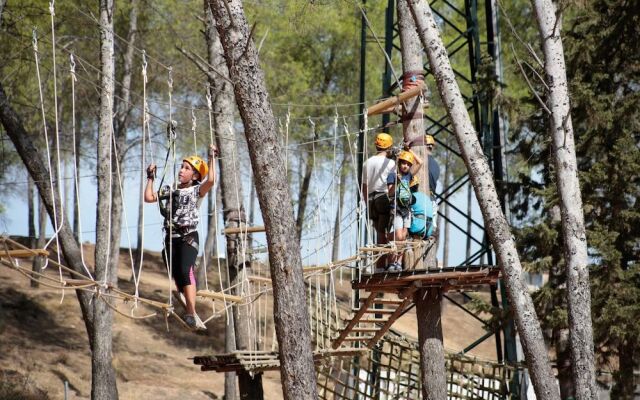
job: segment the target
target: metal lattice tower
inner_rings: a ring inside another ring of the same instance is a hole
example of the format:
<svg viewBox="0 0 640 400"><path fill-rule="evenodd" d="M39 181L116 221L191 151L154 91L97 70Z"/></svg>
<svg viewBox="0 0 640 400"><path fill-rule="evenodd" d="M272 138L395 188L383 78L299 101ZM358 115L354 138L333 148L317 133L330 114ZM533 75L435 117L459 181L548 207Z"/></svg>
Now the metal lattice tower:
<svg viewBox="0 0 640 400"><path fill-rule="evenodd" d="M507 121L502 118L499 108L493 103L487 86L501 81L501 70L498 21L496 0L433 0L430 4L447 48L453 69L485 153L492 168L503 210L509 219L508 201L505 189L506 171L505 153ZM440 205L439 214L445 219L442 207L446 204L466 222L467 226L474 226L472 231L450 219L446 220L469 241L475 243L480 248L459 264L466 265L486 259L488 264L493 264L494 257L489 245L482 218L475 217L451 203L451 197L471 184L466 170L445 186L440 178L440 190L436 193ZM453 135L451 124L437 94L432 92L429 98L431 106L425 113L425 132L434 136L441 149L446 149L452 156L462 159L454 140L450 140ZM469 351L481 343L493 337L495 341L498 361L512 363L518 362L517 343L513 321L509 322L495 331L490 331L466 347L463 352ZM394 54L400 54L399 33L396 17L396 0L388 0L385 15L384 49L389 59L393 60ZM365 93L367 42L367 26L363 15L361 29L360 102L365 103ZM381 97L391 97L399 92L389 64L385 63ZM504 285L491 287L491 300L493 307L508 307ZM427 62L424 66L426 86L433 91L436 87ZM519 377L517 373L511 381L510 393L520 398ZM445 296L451 302L484 323L462 304L449 297ZM390 114L383 114L382 126L390 124ZM360 135L359 150L364 148L363 135ZM365 128L361 118L360 128ZM361 114L365 112L363 104Z"/></svg>

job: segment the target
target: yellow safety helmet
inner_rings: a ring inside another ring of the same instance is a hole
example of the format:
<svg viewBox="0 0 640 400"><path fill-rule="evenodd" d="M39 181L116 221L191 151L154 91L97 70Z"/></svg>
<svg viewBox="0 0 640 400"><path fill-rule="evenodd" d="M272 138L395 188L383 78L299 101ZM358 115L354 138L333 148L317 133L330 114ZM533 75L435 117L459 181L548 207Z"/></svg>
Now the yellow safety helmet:
<svg viewBox="0 0 640 400"><path fill-rule="evenodd" d="M409 184L409 187L412 188L415 186L417 186L419 184L419 180L417 176L413 176Z"/></svg>
<svg viewBox="0 0 640 400"><path fill-rule="evenodd" d="M201 180L207 175L208 171L208 166L206 162L201 158L198 156L193 155L195 156L190 156L182 160L190 164L194 169L194 170L198 172Z"/></svg>
<svg viewBox="0 0 640 400"><path fill-rule="evenodd" d="M402 151L399 156L398 159L399 161L402 160L407 162L412 165L414 164L414 157L412 153L408 151Z"/></svg>
<svg viewBox="0 0 640 400"><path fill-rule="evenodd" d="M375 142L375 146L380 149L385 150L392 146L393 144L393 140L392 136L386 133L379 133L376 137Z"/></svg>
<svg viewBox="0 0 640 400"><path fill-rule="evenodd" d="M434 137L432 136L433 135L427 134L425 136L425 145L434 145L434 147L436 143Z"/></svg>

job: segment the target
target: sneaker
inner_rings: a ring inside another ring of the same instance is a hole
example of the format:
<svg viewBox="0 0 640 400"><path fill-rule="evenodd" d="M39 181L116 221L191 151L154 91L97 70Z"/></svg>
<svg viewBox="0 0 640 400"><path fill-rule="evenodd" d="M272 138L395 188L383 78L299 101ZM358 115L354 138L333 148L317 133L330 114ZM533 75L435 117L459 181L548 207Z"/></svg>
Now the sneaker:
<svg viewBox="0 0 640 400"><path fill-rule="evenodd" d="M196 329L197 327L197 322L195 317L193 316L195 315L187 314L186 314L183 319L187 326L192 329Z"/></svg>
<svg viewBox="0 0 640 400"><path fill-rule="evenodd" d="M396 263L391 264L388 269L389 272L401 272L403 269L401 264L396 262Z"/></svg>

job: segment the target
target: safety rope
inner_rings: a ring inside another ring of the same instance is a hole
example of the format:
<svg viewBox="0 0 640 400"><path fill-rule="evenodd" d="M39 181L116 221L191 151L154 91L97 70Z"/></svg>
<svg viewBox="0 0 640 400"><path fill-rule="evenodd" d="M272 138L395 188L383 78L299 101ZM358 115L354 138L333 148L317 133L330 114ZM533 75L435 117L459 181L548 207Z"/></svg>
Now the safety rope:
<svg viewBox="0 0 640 400"><path fill-rule="evenodd" d="M78 223L78 239L81 248L80 254L82 265L89 278L94 279L84 259L84 251L82 251L82 243L84 243L82 231L82 214L80 204L79 182L78 171L78 161L76 149L76 118L75 95L75 84L77 80L76 75L76 64L72 53L70 56L70 69L72 101L72 125L73 155L74 177L76 196L78 200L76 205L77 209Z"/></svg>
<svg viewBox="0 0 640 400"><path fill-rule="evenodd" d="M41 78L39 65L38 48L38 41L36 29L34 28L32 32L32 44L34 52L34 56L38 83L40 105L45 143L47 164L49 175L50 189L52 198L54 213L53 217L54 223L54 228L57 232L58 225L56 207L56 202L54 192L50 149L47 124L46 121L45 110ZM45 245L44 248L46 249L54 238L55 234ZM43 270L47 265L46 261Z"/></svg>

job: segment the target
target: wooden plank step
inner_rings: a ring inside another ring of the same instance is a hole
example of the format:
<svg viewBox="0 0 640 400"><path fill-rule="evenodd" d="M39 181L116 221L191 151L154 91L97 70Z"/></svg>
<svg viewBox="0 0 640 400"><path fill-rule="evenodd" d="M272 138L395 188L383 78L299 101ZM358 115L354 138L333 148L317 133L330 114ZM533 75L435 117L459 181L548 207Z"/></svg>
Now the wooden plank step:
<svg viewBox="0 0 640 400"><path fill-rule="evenodd" d="M239 296L227 294L219 292L215 292L207 290L197 290L197 296L209 298L216 300L226 301L238 303L243 303L243 298Z"/></svg>
<svg viewBox="0 0 640 400"><path fill-rule="evenodd" d="M350 332L352 328L356 326L356 325L365 313L365 310L368 308L378 295L376 292L372 292L364 303L361 309L357 311L353 318L349 321L344 329L340 334L337 339L333 341L332 346L333 349L337 349Z"/></svg>
<svg viewBox="0 0 640 400"><path fill-rule="evenodd" d="M19 258L28 258L36 256L40 256L49 257L49 252L44 249L18 249L16 250L0 250L0 258L4 257Z"/></svg>
<svg viewBox="0 0 640 400"><path fill-rule="evenodd" d="M344 338L343 341L370 341L375 336L358 336L356 337L348 336Z"/></svg>
<svg viewBox="0 0 640 400"><path fill-rule="evenodd" d="M363 318L359 320L359 322L368 323L385 323L389 320L386 318Z"/></svg>
<svg viewBox="0 0 640 400"><path fill-rule="evenodd" d="M393 314L395 311L395 309L382 309L368 308L370 309L366 309L365 312L367 314ZM355 309L351 311L355 312L357 311L359 311Z"/></svg>
<svg viewBox="0 0 640 400"><path fill-rule="evenodd" d="M380 329L379 327L375 327L363 328L357 327L359 328L354 328L350 331L355 332L365 333L368 332L376 332Z"/></svg>
<svg viewBox="0 0 640 400"><path fill-rule="evenodd" d="M232 227L226 228L223 230L223 234L227 235L234 234L257 233L255 232L265 232L265 227L263 226L244 226L240 227Z"/></svg>
<svg viewBox="0 0 640 400"><path fill-rule="evenodd" d="M402 302L402 300L398 299L382 298L378 298L380 299L375 299L373 302L373 304L401 304ZM361 297L360 302L364 302L365 299L362 299Z"/></svg>

